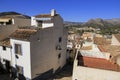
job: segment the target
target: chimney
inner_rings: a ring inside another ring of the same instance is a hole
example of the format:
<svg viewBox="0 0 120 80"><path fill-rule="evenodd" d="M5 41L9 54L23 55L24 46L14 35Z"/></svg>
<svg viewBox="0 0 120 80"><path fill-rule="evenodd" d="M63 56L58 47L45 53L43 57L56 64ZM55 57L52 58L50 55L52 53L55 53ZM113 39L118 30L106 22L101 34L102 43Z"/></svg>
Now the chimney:
<svg viewBox="0 0 120 80"><path fill-rule="evenodd" d="M56 12L56 10L52 9L51 12L51 16L55 16Z"/></svg>

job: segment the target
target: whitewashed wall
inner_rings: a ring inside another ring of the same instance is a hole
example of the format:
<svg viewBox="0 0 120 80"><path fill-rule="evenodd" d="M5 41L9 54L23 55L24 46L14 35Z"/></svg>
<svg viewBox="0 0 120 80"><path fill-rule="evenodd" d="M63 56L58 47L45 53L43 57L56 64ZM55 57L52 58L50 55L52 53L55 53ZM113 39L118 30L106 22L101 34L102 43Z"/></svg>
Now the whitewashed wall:
<svg viewBox="0 0 120 80"><path fill-rule="evenodd" d="M55 25L52 23L42 23L42 28L54 27L53 26Z"/></svg>
<svg viewBox="0 0 120 80"><path fill-rule="evenodd" d="M120 72L107 70L99 69L85 67L79 66L77 66L77 60L76 62L75 60L74 65L73 71L72 80L76 80L74 79L79 80L120 80Z"/></svg>
<svg viewBox="0 0 120 80"><path fill-rule="evenodd" d="M25 77L31 79L31 64L30 51L30 42L17 40L13 39L10 39L10 40L12 47L12 58L11 63L12 61L12 65L14 68L16 64L17 65L23 67L23 71L25 72L23 72ZM17 55L15 53L14 44L21 44L22 48L22 55L18 55L19 58L18 59L14 56Z"/></svg>
<svg viewBox="0 0 120 80"><path fill-rule="evenodd" d="M37 26L37 21L36 23L35 17L31 17L31 26Z"/></svg>
<svg viewBox="0 0 120 80"><path fill-rule="evenodd" d="M11 48L6 47L6 50L3 50L2 46L0 46L0 58L10 61L11 61Z"/></svg>

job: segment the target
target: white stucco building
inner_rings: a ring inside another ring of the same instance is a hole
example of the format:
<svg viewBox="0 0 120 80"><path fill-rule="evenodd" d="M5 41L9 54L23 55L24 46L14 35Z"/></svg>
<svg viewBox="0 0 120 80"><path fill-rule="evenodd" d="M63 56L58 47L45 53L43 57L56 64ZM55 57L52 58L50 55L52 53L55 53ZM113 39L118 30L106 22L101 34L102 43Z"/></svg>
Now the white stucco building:
<svg viewBox="0 0 120 80"><path fill-rule="evenodd" d="M80 55L76 54L76 57L74 61L73 71L72 80L119 80L120 78L120 66L119 66L116 64L110 62L110 61L103 58L90 57L86 56L82 55L84 56L78 56Z"/></svg>
<svg viewBox="0 0 120 80"><path fill-rule="evenodd" d="M21 74L27 79L31 79L35 80L37 79L44 80L44 79L49 77L59 70L60 69L66 64L66 54L67 38L67 34L66 30L63 26L63 20L59 14L56 14L55 10L52 10L51 14L45 14L35 16L34 19L32 17L32 23L31 21L33 27L29 27L25 29L19 29L12 33L9 40L8 39L8 44L6 43L4 39L1 43L0 49L0 53L1 63L6 63L6 61L8 62L10 66L11 66L17 70L17 73ZM38 23L40 24L42 25L38 25ZM6 48L5 50L3 49Z"/></svg>
<svg viewBox="0 0 120 80"><path fill-rule="evenodd" d="M85 42L83 46L83 47L79 48L81 49L77 51L76 56L74 62L73 71L72 80L119 80L120 78L120 46L112 45L110 44L112 43L107 43L109 42L105 39L101 37L97 37L96 39L94 38L93 42Z"/></svg>

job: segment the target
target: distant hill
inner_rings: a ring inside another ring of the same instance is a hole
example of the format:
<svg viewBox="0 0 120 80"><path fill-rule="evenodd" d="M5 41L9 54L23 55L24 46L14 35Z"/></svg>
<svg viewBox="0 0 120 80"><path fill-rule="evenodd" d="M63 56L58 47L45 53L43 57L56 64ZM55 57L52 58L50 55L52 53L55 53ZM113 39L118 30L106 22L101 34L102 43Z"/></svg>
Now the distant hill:
<svg viewBox="0 0 120 80"><path fill-rule="evenodd" d="M71 26L82 25L84 23L82 22L76 22L64 21L65 26Z"/></svg>
<svg viewBox="0 0 120 80"><path fill-rule="evenodd" d="M86 22L73 22L65 21L65 24L69 26L75 26L73 25L80 27L85 27L85 26L97 28L100 27L100 28L103 27L107 27L120 26L120 18L106 19L97 18L95 19L91 19Z"/></svg>
<svg viewBox="0 0 120 80"><path fill-rule="evenodd" d="M116 26L120 26L120 18L108 19L104 19L98 18L96 19L91 19L83 25L95 27L109 27Z"/></svg>
<svg viewBox="0 0 120 80"><path fill-rule="evenodd" d="M0 17L4 17L7 16L8 17L13 16L14 18L14 16L22 18L30 19L30 16L22 14L15 12L12 11L8 12L0 12Z"/></svg>
<svg viewBox="0 0 120 80"><path fill-rule="evenodd" d="M109 23L113 25L119 25L120 23L120 18L115 18L111 19L107 19L103 21L107 21L105 22Z"/></svg>
<svg viewBox="0 0 120 80"><path fill-rule="evenodd" d="M120 18L106 19L97 18L95 19L90 19L89 21L85 22L74 22L68 21L64 21L65 26L71 26L84 27L85 26L98 28L96 27L107 27L120 26ZM16 17L30 19L31 17L30 16L15 12L11 11L9 12L0 12L0 17Z"/></svg>

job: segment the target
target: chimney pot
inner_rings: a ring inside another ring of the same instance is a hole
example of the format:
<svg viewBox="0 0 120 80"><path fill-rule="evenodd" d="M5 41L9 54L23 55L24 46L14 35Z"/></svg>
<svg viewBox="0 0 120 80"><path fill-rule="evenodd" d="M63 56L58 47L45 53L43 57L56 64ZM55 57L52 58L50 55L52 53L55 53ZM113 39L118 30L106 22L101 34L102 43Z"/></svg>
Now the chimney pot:
<svg viewBox="0 0 120 80"><path fill-rule="evenodd" d="M55 8L54 10L53 8L51 11L51 16L55 16L56 12Z"/></svg>

